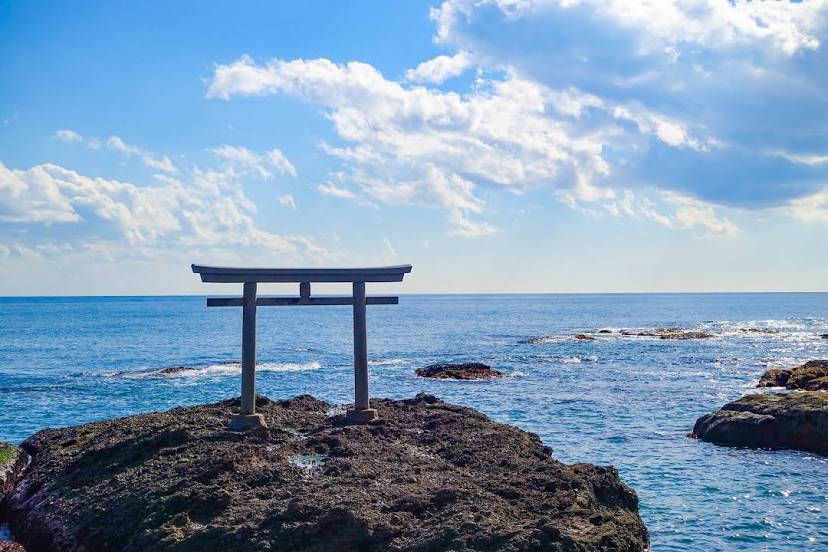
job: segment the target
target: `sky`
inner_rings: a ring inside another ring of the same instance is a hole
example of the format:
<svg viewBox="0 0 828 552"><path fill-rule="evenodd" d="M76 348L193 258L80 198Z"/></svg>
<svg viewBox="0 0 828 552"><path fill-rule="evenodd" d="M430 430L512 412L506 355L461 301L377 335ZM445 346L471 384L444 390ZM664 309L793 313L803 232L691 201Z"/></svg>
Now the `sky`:
<svg viewBox="0 0 828 552"><path fill-rule="evenodd" d="M209 2L57 2L0 0L0 295L70 295L231 293L237 290L198 282L190 263L269 267L413 264L405 283L383 288L399 292L557 292L828 291L828 0L781 1L703 0L449 0L442 2Z"/></svg>

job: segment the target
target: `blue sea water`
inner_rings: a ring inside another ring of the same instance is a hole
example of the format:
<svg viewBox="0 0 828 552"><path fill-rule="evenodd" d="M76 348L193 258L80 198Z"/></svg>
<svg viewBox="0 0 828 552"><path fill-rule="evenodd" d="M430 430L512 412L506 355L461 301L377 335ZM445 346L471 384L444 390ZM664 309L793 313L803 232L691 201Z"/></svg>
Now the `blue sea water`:
<svg viewBox="0 0 828 552"><path fill-rule="evenodd" d="M817 336L828 331L828 294L646 294L638 295L442 295L402 296L400 305L368 307L371 395L404 399L422 391L481 410L493 418L538 433L560 461L612 464L637 492L655 551L704 550L828 550L828 458L802 452L751 450L719 447L686 437L697 417L751 391L762 372L771 367L789 367L808 359L828 358L828 341ZM18 442L39 429L223 399L239 394L240 308L207 309L203 297L115 297L111 298L0 298L0 439ZM257 391L277 399L306 392L335 403L349 403L353 390L351 313L348 307L259 308ZM483 361L509 374L504 380L483 382L429 381L412 375L415 368L439 361ZM573 340L573 333L622 328L652 328L669 326L713 332L714 339L679 341L601 333L595 341ZM192 369L172 375L160 376L158 369L181 365ZM551 336L534 346L524 342L535 336ZM776 330L774 334L743 331L749 328Z"/></svg>

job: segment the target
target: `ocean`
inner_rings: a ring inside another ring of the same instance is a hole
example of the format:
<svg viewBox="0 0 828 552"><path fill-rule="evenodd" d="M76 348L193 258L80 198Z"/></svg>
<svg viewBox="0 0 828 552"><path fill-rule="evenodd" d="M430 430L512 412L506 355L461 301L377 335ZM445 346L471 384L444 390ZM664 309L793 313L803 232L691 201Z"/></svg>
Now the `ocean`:
<svg viewBox="0 0 828 552"><path fill-rule="evenodd" d="M720 447L686 437L698 417L752 391L764 369L794 366L808 359L828 358L828 340L818 336L828 331L828 294L749 294L402 295L399 306L368 306L370 393L376 397L405 398L423 391L480 410L493 418L539 434L560 461L612 464L639 495L641 514L650 532L654 551L715 550L828 550L828 458L804 452L751 450ZM241 308L206 308L204 297L91 297L87 298L0 298L0 440L19 442L40 429L224 399L239 395ZM257 391L275 399L306 393L339 404L353 400L351 313L349 307L259 308ZM415 377L414 369L434 362L482 361L508 374L502 380L477 382L433 381ZM601 333L594 342L573 339L576 332L671 327L714 333L714 338L682 341ZM158 371L178 365L188 369L165 375ZM525 343L528 338L549 336L535 344Z"/></svg>

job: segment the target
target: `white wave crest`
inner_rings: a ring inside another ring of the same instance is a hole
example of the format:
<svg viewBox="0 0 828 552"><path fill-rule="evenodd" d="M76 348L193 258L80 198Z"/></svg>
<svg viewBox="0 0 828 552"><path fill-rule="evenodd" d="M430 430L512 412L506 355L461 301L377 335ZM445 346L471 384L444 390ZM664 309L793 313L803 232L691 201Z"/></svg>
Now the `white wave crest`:
<svg viewBox="0 0 828 552"><path fill-rule="evenodd" d="M407 359L393 358L391 359L383 359L369 360L368 363L369 366L396 366L408 364L411 362Z"/></svg>

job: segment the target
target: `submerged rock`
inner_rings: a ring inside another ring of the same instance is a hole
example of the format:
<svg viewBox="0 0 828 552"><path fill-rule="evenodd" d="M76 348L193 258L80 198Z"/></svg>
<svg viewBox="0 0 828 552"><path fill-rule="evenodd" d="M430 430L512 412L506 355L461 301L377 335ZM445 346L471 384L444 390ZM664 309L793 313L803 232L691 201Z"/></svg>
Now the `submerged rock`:
<svg viewBox="0 0 828 552"><path fill-rule="evenodd" d="M442 379L472 380L481 379L493 379L503 377L503 373L485 364L479 363L464 363L460 364L437 364L428 366L424 368L420 368L415 371L416 375L427 378Z"/></svg>
<svg viewBox="0 0 828 552"><path fill-rule="evenodd" d="M763 394L749 395L723 406L721 410L701 417L696 422L691 436L722 445L762 448L789 448L828 454L828 393L818 392L798 392L782 394Z"/></svg>
<svg viewBox="0 0 828 552"><path fill-rule="evenodd" d="M256 401L270 428L241 433L227 431L228 418L238 408L239 400L141 415L62 429L43 430L22 445L32 454L32 464L7 500L14 532L30 550L288 550L295 551L466 550L593 550L642 551L648 549L648 534L638 514L637 494L621 482L615 469L586 464L566 465L557 461L536 435L496 422L471 409L447 404L432 396L420 395L408 401L374 400L380 419L368 425L347 426L343 415L326 416L332 406L307 395L276 403L260 396ZM311 469L296 465L295 458L312 456L321 460Z"/></svg>
<svg viewBox="0 0 828 552"><path fill-rule="evenodd" d="M540 337L529 338L525 343L534 345L535 344L540 344L549 342L555 340L557 336L538 336Z"/></svg>
<svg viewBox="0 0 828 552"><path fill-rule="evenodd" d="M574 339L581 340L595 340L596 338L589 336L585 334L576 334Z"/></svg>
<svg viewBox="0 0 828 552"><path fill-rule="evenodd" d="M779 330L775 329L750 327L748 328L742 328L738 331L745 333L752 333L773 334L778 334Z"/></svg>
<svg viewBox="0 0 828 552"><path fill-rule="evenodd" d="M792 369L772 369L765 372L756 387L779 387L783 386L789 389L813 391L822 390L828 390L828 360L811 360L800 366Z"/></svg>
<svg viewBox="0 0 828 552"><path fill-rule="evenodd" d="M700 331L689 331L678 328L657 328L649 330L647 329L641 330L623 329L619 331L622 336L651 337L656 337L662 339L676 339L680 340L693 339L701 339L714 337L713 334Z"/></svg>

